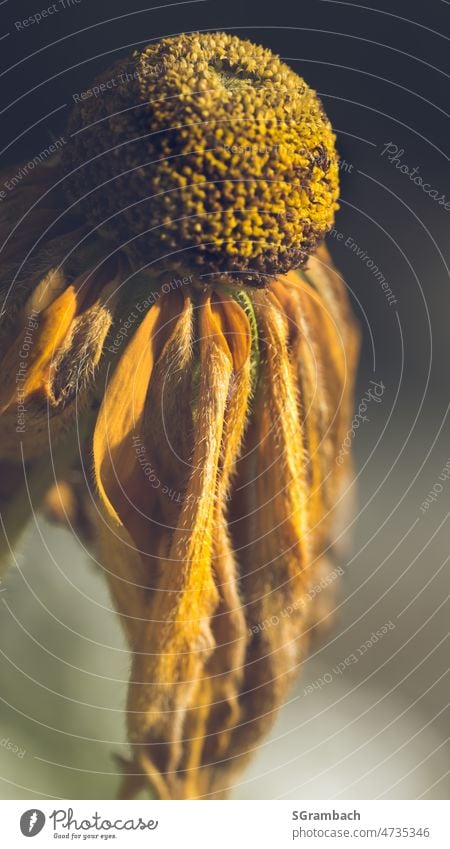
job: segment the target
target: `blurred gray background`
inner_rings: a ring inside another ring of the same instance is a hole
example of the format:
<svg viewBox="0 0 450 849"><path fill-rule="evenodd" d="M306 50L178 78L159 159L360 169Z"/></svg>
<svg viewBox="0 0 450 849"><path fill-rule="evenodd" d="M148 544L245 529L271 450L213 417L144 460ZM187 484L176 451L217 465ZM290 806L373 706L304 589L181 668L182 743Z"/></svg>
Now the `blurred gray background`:
<svg viewBox="0 0 450 849"><path fill-rule="evenodd" d="M335 228L344 238L329 238L329 248L349 287L364 338L355 407L375 379L385 387L380 403L372 403L353 441L357 470L358 498L351 551L345 556L334 627L313 650L270 738L236 788L237 798L448 798L447 623L450 482L441 476L450 456L448 434L450 293L446 265L450 214L382 153L388 142L402 152L400 162L417 171L438 195L450 193L445 115L448 6L435 0L427 4L396 2L382 6L337 2L191 3L155 9L137 2L84 2L23 33L14 33L13 22L36 11L36 3L4 4L1 30L12 34L2 41L4 165L36 154L62 131L73 93L88 87L94 75L136 44L184 30L223 29L272 47L318 90L337 133L342 165L342 201ZM67 532L41 523L30 526L0 592L0 795L4 798L112 798L118 785L111 752L126 752L123 711L130 660L101 575ZM368 262L376 263L394 291L397 303L390 305ZM344 663L387 622L393 625L355 662ZM349 238L362 249L359 256L345 244Z"/></svg>

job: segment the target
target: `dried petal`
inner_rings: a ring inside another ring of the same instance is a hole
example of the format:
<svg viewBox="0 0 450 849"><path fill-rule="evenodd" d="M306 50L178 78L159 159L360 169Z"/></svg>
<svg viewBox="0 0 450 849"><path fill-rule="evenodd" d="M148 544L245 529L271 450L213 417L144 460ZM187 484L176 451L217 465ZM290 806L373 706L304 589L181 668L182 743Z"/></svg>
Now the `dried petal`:
<svg viewBox="0 0 450 849"><path fill-rule="evenodd" d="M37 457L50 440L54 442L75 420L75 415L80 415L102 353L105 340L112 322L113 293L123 272L123 265L115 259L80 277L58 294L62 284L61 275L49 272L32 294L18 316L14 340L5 354L0 383L0 441L2 456L9 458L23 454L27 459Z"/></svg>

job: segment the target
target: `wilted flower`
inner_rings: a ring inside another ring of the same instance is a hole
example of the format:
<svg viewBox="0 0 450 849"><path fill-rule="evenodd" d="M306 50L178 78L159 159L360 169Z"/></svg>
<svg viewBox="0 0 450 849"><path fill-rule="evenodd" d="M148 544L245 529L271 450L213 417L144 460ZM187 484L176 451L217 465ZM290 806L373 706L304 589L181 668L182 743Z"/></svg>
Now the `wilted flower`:
<svg viewBox="0 0 450 849"><path fill-rule="evenodd" d="M134 795L148 782L160 798L220 797L227 793L240 769L271 726L322 614L323 604L311 590L327 568L332 522L342 500L349 469L335 460L349 424L358 340L343 284L322 245L306 260L332 225L338 191L337 160L332 130L315 93L270 51L221 33L167 38L118 63L96 81L123 80L107 97L85 99L69 120L70 139L60 161L46 171L44 186L33 183L42 216L18 237L9 270L14 297L3 339L5 369L0 386L0 448L6 463L34 463L50 439L64 445L65 481L60 511L55 488L47 496L45 510L55 518L66 512L76 528L93 538L133 655L128 702L128 728L133 758L124 767L123 796ZM26 331L31 335L19 389L24 411L22 430L18 429L18 367ZM71 225L64 234L51 232L69 213ZM82 487L80 466L94 485Z"/></svg>

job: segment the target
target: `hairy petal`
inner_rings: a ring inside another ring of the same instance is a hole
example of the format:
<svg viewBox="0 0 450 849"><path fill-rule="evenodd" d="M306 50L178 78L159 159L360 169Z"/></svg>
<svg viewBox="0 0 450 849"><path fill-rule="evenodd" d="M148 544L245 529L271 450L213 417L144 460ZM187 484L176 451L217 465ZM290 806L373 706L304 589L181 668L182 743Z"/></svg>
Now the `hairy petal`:
<svg viewBox="0 0 450 849"><path fill-rule="evenodd" d="M232 732L240 717L238 700L242 679L247 639L247 630L238 587L238 571L227 528L227 500L247 421L251 386L251 331L248 319L243 309L232 299L216 293L215 298L221 318L225 336L233 358L233 371L227 402L222 440L221 465L217 491L217 503L214 528L214 542L213 557L214 575L219 594L219 603L212 621L212 628L216 647L207 665L204 689L210 700L204 731L205 737L201 755L202 770L198 778L197 795L203 795L209 792L213 784L216 765L227 750Z"/></svg>
<svg viewBox="0 0 450 849"><path fill-rule="evenodd" d="M233 734L227 755L228 763L217 776L216 788L225 788L242 757L252 749L271 725L304 650L304 642L301 638L302 600L308 585L309 550L307 488L305 458L298 414L296 386L288 355L286 325L277 301L269 293L255 293L252 298L257 319L261 346L261 359L259 380L250 429L245 444L245 454L238 464L239 474L232 529L236 552L241 566L241 583L249 638L244 679L240 696L241 720ZM282 616L282 610L295 603L297 607L295 616Z"/></svg>
<svg viewBox="0 0 450 849"><path fill-rule="evenodd" d="M111 260L83 275L60 291L63 281L58 273L49 273L36 288L17 317L14 337L4 356L0 381L0 457L23 456L27 459L38 457L49 441L55 442L75 421L75 416L79 416L88 400L107 334L111 325L114 305L114 292L122 274L121 261Z"/></svg>

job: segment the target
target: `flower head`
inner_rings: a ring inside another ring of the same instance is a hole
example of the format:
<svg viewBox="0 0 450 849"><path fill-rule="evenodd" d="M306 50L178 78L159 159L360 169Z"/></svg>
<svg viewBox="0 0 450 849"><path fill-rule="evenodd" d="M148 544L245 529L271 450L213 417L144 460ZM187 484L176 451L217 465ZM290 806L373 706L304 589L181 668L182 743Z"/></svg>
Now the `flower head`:
<svg viewBox="0 0 450 849"><path fill-rule="evenodd" d="M299 267L332 225L338 192L338 170L333 131L317 96L295 72L267 49L224 33L180 35L151 44L98 77L97 87L105 86L106 95L85 100L73 112L70 127L75 136L65 152L66 163L73 172L67 183L70 199L78 200L90 223L122 243L144 264L165 260L197 267L210 277L219 272L239 275L239 282L259 283L269 276Z"/></svg>

